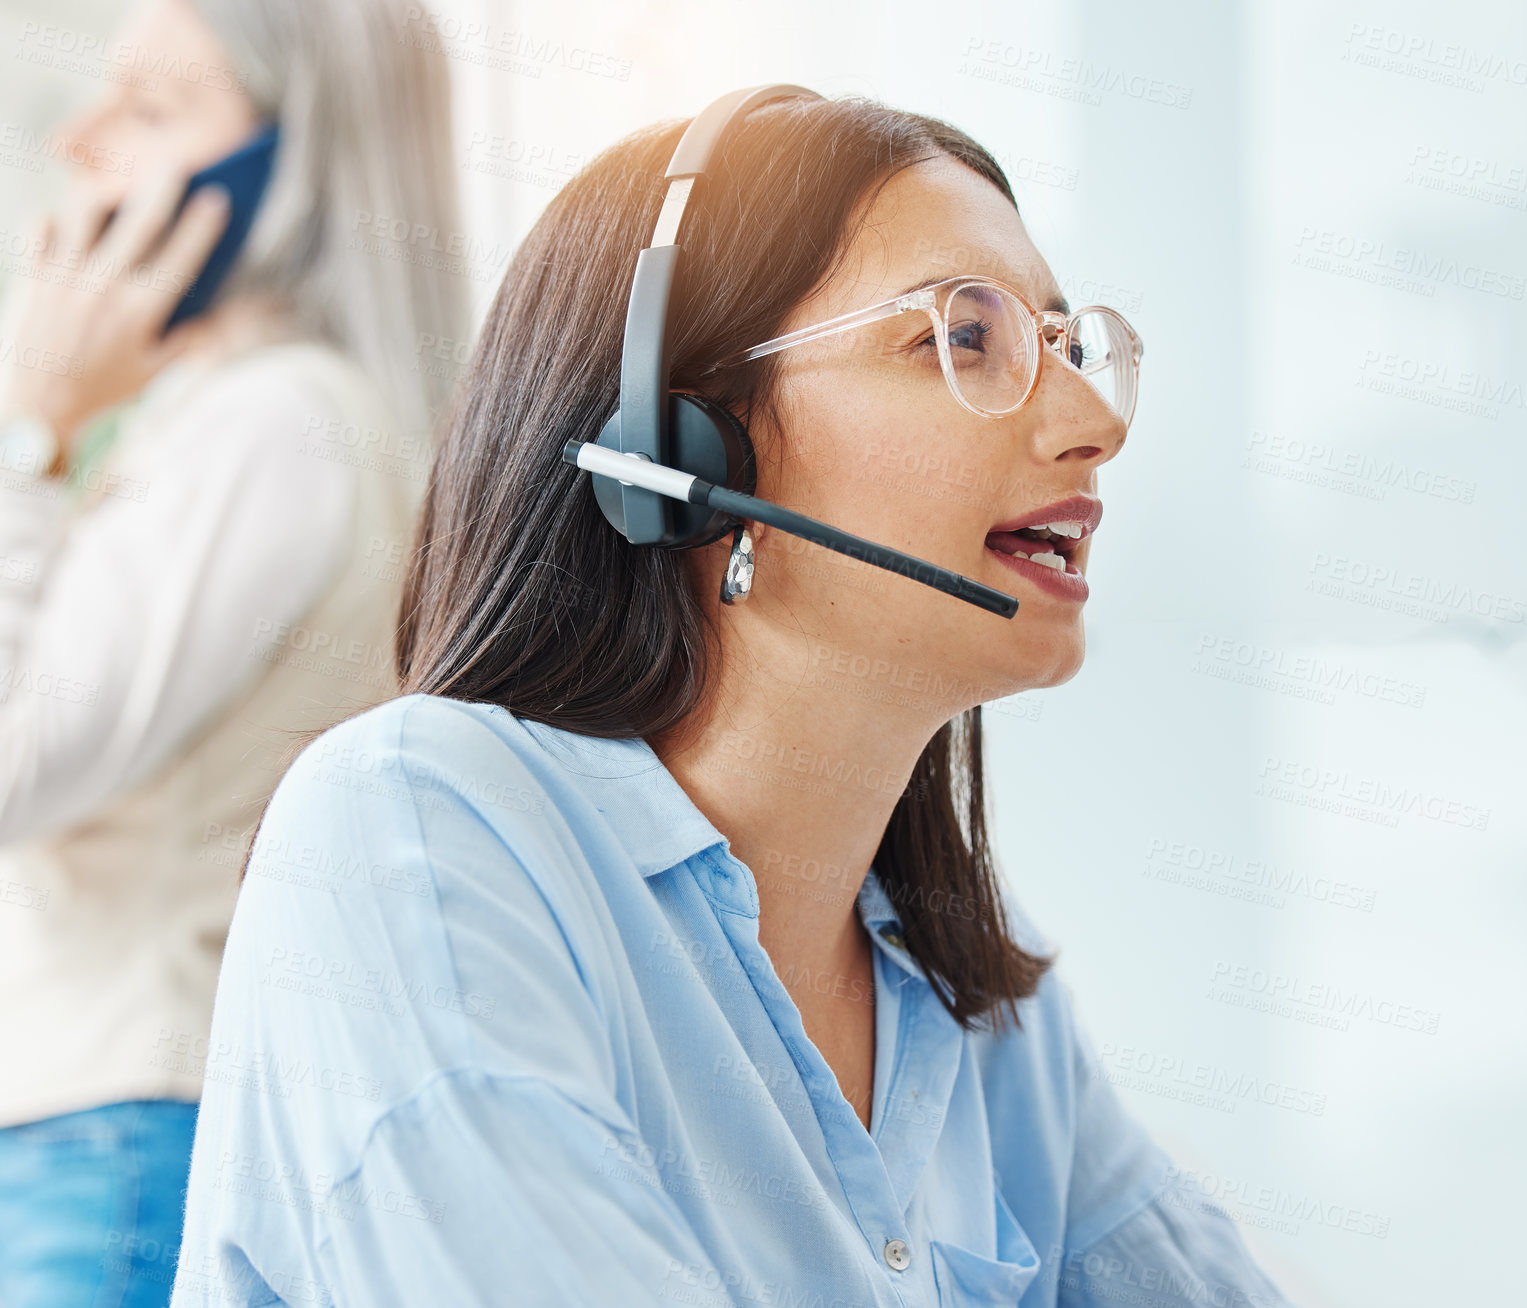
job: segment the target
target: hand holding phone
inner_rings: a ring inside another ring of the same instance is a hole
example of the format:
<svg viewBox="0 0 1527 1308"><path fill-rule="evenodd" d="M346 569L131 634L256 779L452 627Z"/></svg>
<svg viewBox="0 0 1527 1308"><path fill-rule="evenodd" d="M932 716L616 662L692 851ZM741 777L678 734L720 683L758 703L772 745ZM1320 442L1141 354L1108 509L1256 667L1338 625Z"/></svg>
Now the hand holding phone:
<svg viewBox="0 0 1527 1308"><path fill-rule="evenodd" d="M0 339L14 346L0 370L0 418L20 414L48 425L65 453L87 419L136 393L193 339L195 331L172 330L206 311L247 236L270 173L275 144L275 129L266 129L238 151L185 181L142 182L119 208L85 190L70 207L39 222L25 266L8 288Z"/></svg>

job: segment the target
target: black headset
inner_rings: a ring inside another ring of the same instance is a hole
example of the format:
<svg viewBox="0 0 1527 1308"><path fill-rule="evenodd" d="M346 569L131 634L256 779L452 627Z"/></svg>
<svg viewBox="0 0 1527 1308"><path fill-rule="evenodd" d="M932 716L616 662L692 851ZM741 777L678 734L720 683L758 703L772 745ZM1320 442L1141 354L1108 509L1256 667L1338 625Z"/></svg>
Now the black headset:
<svg viewBox="0 0 1527 1308"><path fill-rule="evenodd" d="M919 581L1009 619L1017 612L1018 599L969 578L755 497L756 471L753 447L744 424L724 407L700 395L671 392L668 342L672 294L682 248L676 241L691 191L740 119L756 106L786 98L823 99L815 92L787 83L737 90L715 101L692 120L679 142L666 171L668 187L649 245L638 254L625 323L619 405L594 442L568 441L563 459L591 472L596 499L605 517L631 544L681 550L710 544L742 520L756 521Z"/></svg>

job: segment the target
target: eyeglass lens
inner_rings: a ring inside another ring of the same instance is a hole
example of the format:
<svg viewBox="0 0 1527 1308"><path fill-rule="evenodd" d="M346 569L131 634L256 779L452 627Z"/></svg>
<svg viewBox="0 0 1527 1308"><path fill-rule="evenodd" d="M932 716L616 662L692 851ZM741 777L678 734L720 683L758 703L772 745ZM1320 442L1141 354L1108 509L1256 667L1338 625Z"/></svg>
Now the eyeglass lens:
<svg viewBox="0 0 1527 1308"><path fill-rule="evenodd" d="M944 308L954 384L966 402L983 413L998 415L1010 412L1022 402L1039 363L1032 315L1022 302L999 287L978 283L955 287ZM1127 420L1132 416L1135 389L1132 345L1123 323L1106 310L1090 309L1078 314L1069 343L1070 360L1108 403Z"/></svg>

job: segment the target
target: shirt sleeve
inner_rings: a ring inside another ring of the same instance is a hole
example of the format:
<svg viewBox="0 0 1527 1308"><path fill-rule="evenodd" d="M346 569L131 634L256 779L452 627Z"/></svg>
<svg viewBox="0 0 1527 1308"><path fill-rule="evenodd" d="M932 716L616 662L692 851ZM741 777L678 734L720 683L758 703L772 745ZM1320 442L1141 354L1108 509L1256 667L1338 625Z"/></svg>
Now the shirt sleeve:
<svg viewBox="0 0 1527 1308"><path fill-rule="evenodd" d="M433 1302L479 1308L502 1303L505 1286L515 1287L514 1302L526 1305L672 1305L676 1293L683 1302L730 1306L723 1281L661 1182L650 1151L629 1119L597 1095L586 1101L535 1076L498 1078L458 1071L438 1078L425 1090L387 1115L372 1134L359 1167L336 1183L336 1195L396 1195L424 1218L406 1235L384 1207L359 1208L358 1218L329 1224L318 1256L324 1283L338 1305L411 1306Z"/></svg>
<svg viewBox="0 0 1527 1308"><path fill-rule="evenodd" d="M68 513L58 484L11 474L0 481L0 567L0 844L45 835L77 823L149 776L266 666L261 658L283 624L297 620L329 582L344 555L355 491L347 469L303 453L304 434L334 411L334 404L276 353L236 362L199 381L155 436L156 456L131 494L107 494L85 512Z"/></svg>
<svg viewBox="0 0 1527 1308"><path fill-rule="evenodd" d="M1068 1250L1059 1273L1059 1308L1105 1308L1125 1300L1142 1308L1181 1308L1185 1305L1224 1304L1247 1308L1293 1308L1251 1256L1233 1220L1220 1206L1192 1192L1192 1187L1179 1177L1172 1180L1134 1215L1084 1248Z"/></svg>
<svg viewBox="0 0 1527 1308"><path fill-rule="evenodd" d="M728 1284L661 1179L661 1166L622 1095L617 932L573 837L531 773L479 715L447 699L407 695L352 718L309 744L280 783L259 829L225 951L209 1047L227 1058L209 1066L193 1156L174 1306L270 1303L270 1295L353 1308L446 1304L466 1308L503 1304L730 1305ZM266 1079L270 1093L250 1093L246 1070Z"/></svg>
<svg viewBox="0 0 1527 1308"><path fill-rule="evenodd" d="M1222 1207L1199 1195L1137 1119L1127 1112L1101 1068L1085 1028L1072 1012L1076 1085L1075 1142L1065 1244L1058 1276L1058 1308L1111 1308L1124 1301L1142 1308L1184 1308L1188 1305L1234 1305L1238 1308L1292 1308L1251 1256L1234 1221Z"/></svg>

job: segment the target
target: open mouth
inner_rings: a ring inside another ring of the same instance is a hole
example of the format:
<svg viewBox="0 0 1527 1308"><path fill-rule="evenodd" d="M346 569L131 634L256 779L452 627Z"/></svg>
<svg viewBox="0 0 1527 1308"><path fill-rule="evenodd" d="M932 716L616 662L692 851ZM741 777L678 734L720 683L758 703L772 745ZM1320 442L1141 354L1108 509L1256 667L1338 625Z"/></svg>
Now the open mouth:
<svg viewBox="0 0 1527 1308"><path fill-rule="evenodd" d="M986 547L1009 557L1022 555L1031 562L1058 572L1078 572L1071 561L1086 533L1083 522L1063 521L1046 525L991 532L986 537Z"/></svg>
<svg viewBox="0 0 1527 1308"><path fill-rule="evenodd" d="M1054 595L1070 600L1085 600L1088 590L1086 579L1074 561L1083 543L1099 525L1103 504L1090 495L1078 494L993 527L986 535L985 546L1007 567Z"/></svg>

